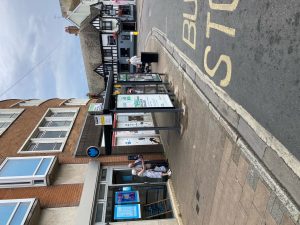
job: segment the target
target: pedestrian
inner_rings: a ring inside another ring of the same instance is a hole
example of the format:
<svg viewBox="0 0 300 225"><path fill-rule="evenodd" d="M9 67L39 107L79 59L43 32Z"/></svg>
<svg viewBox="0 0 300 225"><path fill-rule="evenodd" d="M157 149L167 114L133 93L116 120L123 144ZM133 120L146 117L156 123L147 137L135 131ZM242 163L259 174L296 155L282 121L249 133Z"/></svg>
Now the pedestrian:
<svg viewBox="0 0 300 225"><path fill-rule="evenodd" d="M166 166L168 166L168 164L167 162L157 163L152 163L149 161L144 161L143 157L142 156L138 156L140 157L133 163L131 163L128 165L131 169L132 167L132 175L137 175L141 177L156 178L161 178L164 176L171 176L171 172L170 168L167 172Z"/></svg>
<svg viewBox="0 0 300 225"><path fill-rule="evenodd" d="M128 58L128 63L133 65L139 67L142 65L141 58L137 56L135 56L131 57L129 60Z"/></svg>
<svg viewBox="0 0 300 225"><path fill-rule="evenodd" d="M162 166L167 167L169 166L167 161L154 161L144 160L142 155L138 155L138 159L133 163L129 163L128 166L130 168L139 170L143 169L143 165L144 163L145 169L155 169L155 167L160 167Z"/></svg>
<svg viewBox="0 0 300 225"><path fill-rule="evenodd" d="M154 169L147 169L145 170L143 169L139 171L137 169L133 169L132 171L132 175L136 175L141 177L156 178L161 178L165 176L171 176L172 173L170 169L167 171L166 172L166 168L163 166L159 167L155 167Z"/></svg>

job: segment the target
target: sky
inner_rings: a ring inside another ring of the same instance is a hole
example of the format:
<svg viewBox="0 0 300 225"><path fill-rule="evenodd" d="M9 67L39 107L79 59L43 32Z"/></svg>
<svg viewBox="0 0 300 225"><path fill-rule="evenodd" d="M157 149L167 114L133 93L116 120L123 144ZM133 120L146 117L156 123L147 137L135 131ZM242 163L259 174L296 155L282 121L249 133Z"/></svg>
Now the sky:
<svg viewBox="0 0 300 225"><path fill-rule="evenodd" d="M71 25L66 19L62 18L59 4L59 0L1 0L0 15L0 25L1 29L0 36L0 100L9 99L30 99L35 98L39 99L60 98L86 98L86 94L88 90L83 61L80 46L79 37L65 32L63 27Z"/></svg>

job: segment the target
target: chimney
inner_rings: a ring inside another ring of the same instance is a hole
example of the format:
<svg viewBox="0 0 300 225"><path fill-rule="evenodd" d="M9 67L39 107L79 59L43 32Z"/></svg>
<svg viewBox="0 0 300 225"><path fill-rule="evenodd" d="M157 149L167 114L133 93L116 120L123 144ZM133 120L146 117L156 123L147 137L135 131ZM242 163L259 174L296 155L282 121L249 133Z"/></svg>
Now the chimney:
<svg viewBox="0 0 300 225"><path fill-rule="evenodd" d="M70 34L75 34L73 35L77 36L79 32L79 29L75 26L67 26L69 27L65 27L65 32L69 33Z"/></svg>

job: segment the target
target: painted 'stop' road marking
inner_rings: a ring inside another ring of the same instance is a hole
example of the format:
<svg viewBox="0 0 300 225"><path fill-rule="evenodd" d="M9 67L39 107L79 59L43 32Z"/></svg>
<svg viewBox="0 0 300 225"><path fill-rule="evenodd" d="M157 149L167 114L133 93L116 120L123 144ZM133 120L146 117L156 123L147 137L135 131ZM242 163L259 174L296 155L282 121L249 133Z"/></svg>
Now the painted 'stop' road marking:
<svg viewBox="0 0 300 225"><path fill-rule="evenodd" d="M196 23L198 12L198 4L197 0L184 0L184 2L190 3L194 3L194 9L193 14L183 13L183 17L182 40L190 47L194 50L196 50L197 31L196 27ZM203 66L206 72L210 77L214 77L217 71L220 67L221 63L225 63L226 69L225 77L221 80L219 85L222 87L226 87L230 84L232 71L232 64L230 56L223 54L220 55L215 66L208 66L212 64L208 62L208 54L213 51L212 46L208 45L205 49ZM212 21L211 17L211 12L207 12L206 31L206 37L208 40L211 36L211 29L213 29L234 38L236 33L235 29ZM225 4L215 3L211 0L209 0L210 9L215 10L223 11L232 12L238 7L239 0L233 0L232 3Z"/></svg>

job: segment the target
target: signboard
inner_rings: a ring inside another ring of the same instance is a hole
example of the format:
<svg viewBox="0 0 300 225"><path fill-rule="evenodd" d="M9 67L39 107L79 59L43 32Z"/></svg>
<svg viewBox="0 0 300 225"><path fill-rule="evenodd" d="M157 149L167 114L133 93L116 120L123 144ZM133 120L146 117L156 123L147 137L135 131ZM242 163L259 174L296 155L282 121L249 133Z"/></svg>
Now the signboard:
<svg viewBox="0 0 300 225"><path fill-rule="evenodd" d="M159 74L151 73L139 73L131 74L121 73L120 75L119 73L118 81L123 82L144 82L142 81L149 82L160 82L162 81L160 76Z"/></svg>
<svg viewBox="0 0 300 225"><path fill-rule="evenodd" d="M102 112L103 108L103 104L101 103L90 103L89 105L88 112L91 113Z"/></svg>
<svg viewBox="0 0 300 225"><path fill-rule="evenodd" d="M173 108L173 105L170 99L168 94L141 94L137 95L118 95L117 98L117 108Z"/></svg>
<svg viewBox="0 0 300 225"><path fill-rule="evenodd" d="M98 125L112 125L112 115L108 114L106 115L98 115L94 116L95 123L96 127Z"/></svg>
<svg viewBox="0 0 300 225"><path fill-rule="evenodd" d="M99 156L100 154L100 150L95 146L90 146L86 151L88 156L92 158L95 158Z"/></svg>
<svg viewBox="0 0 300 225"><path fill-rule="evenodd" d="M114 212L114 220L125 220L136 219L140 219L141 217L141 215L140 204L127 204L123 205L115 205Z"/></svg>
<svg viewBox="0 0 300 225"><path fill-rule="evenodd" d="M121 191L119 192L115 192L115 204L117 204L132 203L139 202L139 195L138 191Z"/></svg>
<svg viewBox="0 0 300 225"><path fill-rule="evenodd" d="M157 136L150 136L148 137L116 137L116 145L119 146L125 146L142 145L156 145L161 143L161 141L159 137Z"/></svg>

